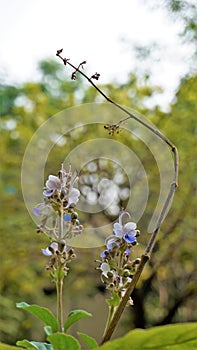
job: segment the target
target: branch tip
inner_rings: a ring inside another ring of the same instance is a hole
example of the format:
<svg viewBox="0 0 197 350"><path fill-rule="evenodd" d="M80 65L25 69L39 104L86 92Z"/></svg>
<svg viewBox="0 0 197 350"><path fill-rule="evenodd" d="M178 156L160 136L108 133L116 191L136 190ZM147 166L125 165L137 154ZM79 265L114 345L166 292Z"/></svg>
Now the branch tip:
<svg viewBox="0 0 197 350"><path fill-rule="evenodd" d="M59 50L57 50L56 55L57 56L58 56L63 52L63 48Z"/></svg>

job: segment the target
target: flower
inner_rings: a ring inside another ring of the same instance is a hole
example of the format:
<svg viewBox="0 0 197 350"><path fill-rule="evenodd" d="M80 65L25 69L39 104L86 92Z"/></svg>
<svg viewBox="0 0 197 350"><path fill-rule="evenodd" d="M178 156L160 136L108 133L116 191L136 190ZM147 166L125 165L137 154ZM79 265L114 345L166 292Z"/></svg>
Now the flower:
<svg viewBox="0 0 197 350"><path fill-rule="evenodd" d="M51 205L46 203L46 202L42 203L41 203L36 206L33 210L34 214L37 216L42 216L49 217L53 215L54 215L54 211Z"/></svg>
<svg viewBox="0 0 197 350"><path fill-rule="evenodd" d="M102 275L104 275L107 279L108 277L108 272L110 272L110 267L108 263L104 262L103 262L100 267L101 272L102 270Z"/></svg>
<svg viewBox="0 0 197 350"><path fill-rule="evenodd" d="M42 249L42 251L43 255L47 256L51 256L55 253L58 252L58 243L56 242L52 242L49 247L45 248L47 249ZM66 244L63 249L63 252L67 251L66 250Z"/></svg>
<svg viewBox="0 0 197 350"><path fill-rule="evenodd" d="M75 205L76 205L79 199L80 193L80 191L79 190L75 188L71 188L71 189L68 194L67 199L68 200L67 207L68 207L74 204Z"/></svg>
<svg viewBox="0 0 197 350"><path fill-rule="evenodd" d="M56 242L52 242L49 247L45 248L47 249L42 249L42 251L43 255L47 256L51 256L54 254L51 252L56 252L58 249L58 243Z"/></svg>
<svg viewBox="0 0 197 350"><path fill-rule="evenodd" d="M138 232L138 230L136 230L137 225L133 222L129 222L125 224L122 223L122 220L124 215L128 215L130 218L130 214L128 212L124 211L120 214L119 218L119 222L114 224L114 228L113 231L116 237L119 238L123 238L125 241L126 242L131 244L135 242L136 242L136 236Z"/></svg>
<svg viewBox="0 0 197 350"><path fill-rule="evenodd" d="M77 204L78 200L79 200L80 192L78 189L73 187L77 180L78 180L78 176L76 172L73 175L70 168L68 172L67 172L62 168L63 169L59 172L59 176L49 175L48 179L46 182L46 186L43 192L43 195L48 198L54 196L52 195L57 194L59 198L61 198L66 204L66 208L73 207Z"/></svg>
<svg viewBox="0 0 197 350"><path fill-rule="evenodd" d="M43 191L43 195L47 197L49 197L53 195L56 190L61 190L61 183L60 179L56 176L52 175L49 175L47 182L46 180L46 185L47 189Z"/></svg>

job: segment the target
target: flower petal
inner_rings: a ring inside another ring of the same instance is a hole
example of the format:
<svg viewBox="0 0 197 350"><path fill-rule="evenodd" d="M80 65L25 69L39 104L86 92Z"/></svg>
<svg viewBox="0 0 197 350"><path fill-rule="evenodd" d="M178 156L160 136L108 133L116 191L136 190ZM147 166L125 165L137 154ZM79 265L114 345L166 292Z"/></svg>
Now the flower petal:
<svg viewBox="0 0 197 350"><path fill-rule="evenodd" d="M100 257L105 258L107 257L109 253L108 250L104 250L100 255Z"/></svg>
<svg viewBox="0 0 197 350"><path fill-rule="evenodd" d="M109 252L110 251L116 246L117 246L117 243L115 238L113 238L109 239L106 243L106 246Z"/></svg>
<svg viewBox="0 0 197 350"><path fill-rule="evenodd" d="M126 235L125 233L124 239L127 243L131 243L136 242L136 238L134 236L127 233Z"/></svg>
<svg viewBox="0 0 197 350"><path fill-rule="evenodd" d="M121 224L120 223L116 223L115 222L113 231L116 237L121 238L123 235L123 228Z"/></svg>
<svg viewBox="0 0 197 350"><path fill-rule="evenodd" d="M110 267L108 263L105 262L101 264L100 268L102 272L102 274L106 277L108 277L107 274L110 270Z"/></svg>
<svg viewBox="0 0 197 350"><path fill-rule="evenodd" d="M130 249L127 248L125 251L125 255L128 256L130 255Z"/></svg>
<svg viewBox="0 0 197 350"><path fill-rule="evenodd" d="M78 189L74 188L72 188L69 193L68 198L68 202L67 207L71 205L71 204L75 204L74 205L78 202L80 194L80 191Z"/></svg>
<svg viewBox="0 0 197 350"><path fill-rule="evenodd" d="M55 191L55 189L52 189L48 190L44 190L43 193L44 196L48 197L52 196Z"/></svg>
<svg viewBox="0 0 197 350"><path fill-rule="evenodd" d="M61 189L61 183L60 179L56 176L52 175L49 175L48 180L46 182L46 187L48 187L50 189Z"/></svg>
<svg viewBox="0 0 197 350"><path fill-rule="evenodd" d="M126 231L135 230L137 226L136 223L132 222L129 222L125 224L124 227Z"/></svg>
<svg viewBox="0 0 197 350"><path fill-rule="evenodd" d="M33 213L38 216L41 216L42 215L38 208L35 207L33 210Z"/></svg>
<svg viewBox="0 0 197 350"><path fill-rule="evenodd" d="M51 256L52 254L48 247L46 249L42 249L42 251L43 255L47 256Z"/></svg>

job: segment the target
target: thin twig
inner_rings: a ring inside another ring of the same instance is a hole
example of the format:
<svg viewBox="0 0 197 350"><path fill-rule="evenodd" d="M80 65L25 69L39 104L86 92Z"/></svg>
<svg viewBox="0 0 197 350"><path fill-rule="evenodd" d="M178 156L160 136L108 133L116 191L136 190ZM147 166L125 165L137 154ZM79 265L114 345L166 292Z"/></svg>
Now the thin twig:
<svg viewBox="0 0 197 350"><path fill-rule="evenodd" d="M161 224L166 214L169 205L172 199L176 189L178 185L178 153L177 149L173 143L158 130L153 127L130 112L125 108L114 101L105 94L92 80L93 76L90 78L79 68L86 62L82 62L77 68L71 63L70 63L69 59L63 58L61 54L63 50L62 49L57 51L56 55L63 61L64 65L70 65L74 70L74 78L77 72L81 74L107 101L126 113L129 116L123 119L122 119L114 126L118 128L119 126L130 118L135 120L160 138L164 142L170 147L173 154L174 160L174 171L173 180L170 186L166 200L160 213L158 219L156 227L151 236L144 253L141 258L141 261L136 272L127 288L126 292L117 308L115 313L105 334L101 343L102 344L109 340L111 337L120 318L129 298L135 287L141 275L145 265L150 258L150 256L155 244L156 238L160 229ZM97 78L98 80L98 73L96 73Z"/></svg>

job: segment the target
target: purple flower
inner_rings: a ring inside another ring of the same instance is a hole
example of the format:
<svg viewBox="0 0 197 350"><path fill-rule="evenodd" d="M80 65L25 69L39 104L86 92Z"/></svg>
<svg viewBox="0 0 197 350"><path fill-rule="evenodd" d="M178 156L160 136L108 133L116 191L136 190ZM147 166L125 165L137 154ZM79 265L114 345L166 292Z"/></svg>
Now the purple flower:
<svg viewBox="0 0 197 350"><path fill-rule="evenodd" d="M58 249L58 243L56 242L52 242L49 247L45 248L47 249L42 249L42 253L46 256L52 256L53 253L51 252L56 252Z"/></svg>
<svg viewBox="0 0 197 350"><path fill-rule="evenodd" d="M47 182L46 180L46 185L47 189L43 191L43 195L47 197L49 197L53 195L56 190L61 190L61 183L60 179L56 176L52 175L49 175Z"/></svg>
<svg viewBox="0 0 197 350"><path fill-rule="evenodd" d="M53 215L54 215L54 211L50 204L42 203L41 203L37 205L38 206L33 209L34 214L38 216L44 216L49 217Z"/></svg>
<svg viewBox="0 0 197 350"><path fill-rule="evenodd" d="M71 171L67 172L63 170L60 173L60 178L56 176L52 175L49 175L48 179L46 182L46 187L44 191L43 190L43 195L46 197L51 197L56 191L61 192L61 196L63 193L63 198L67 203L66 209L67 208L71 206L75 206L79 199L80 193L78 189L73 187L74 183L78 180L78 176L75 174L72 175Z"/></svg>
<svg viewBox="0 0 197 350"><path fill-rule="evenodd" d="M52 242L49 247L45 248L47 249L42 249L42 251L43 255L47 256L51 256L58 251L58 243L56 242ZM62 251L66 251L66 246L64 246L64 250Z"/></svg>
<svg viewBox="0 0 197 350"><path fill-rule="evenodd" d="M130 214L127 212L123 211L120 215L119 218L119 222L114 224L114 228L113 231L116 237L118 238L122 238L128 243L132 243L136 242L136 235L138 231L136 229L137 225L133 222L129 222L125 224L122 223L122 220L124 215L128 215L130 218Z"/></svg>

